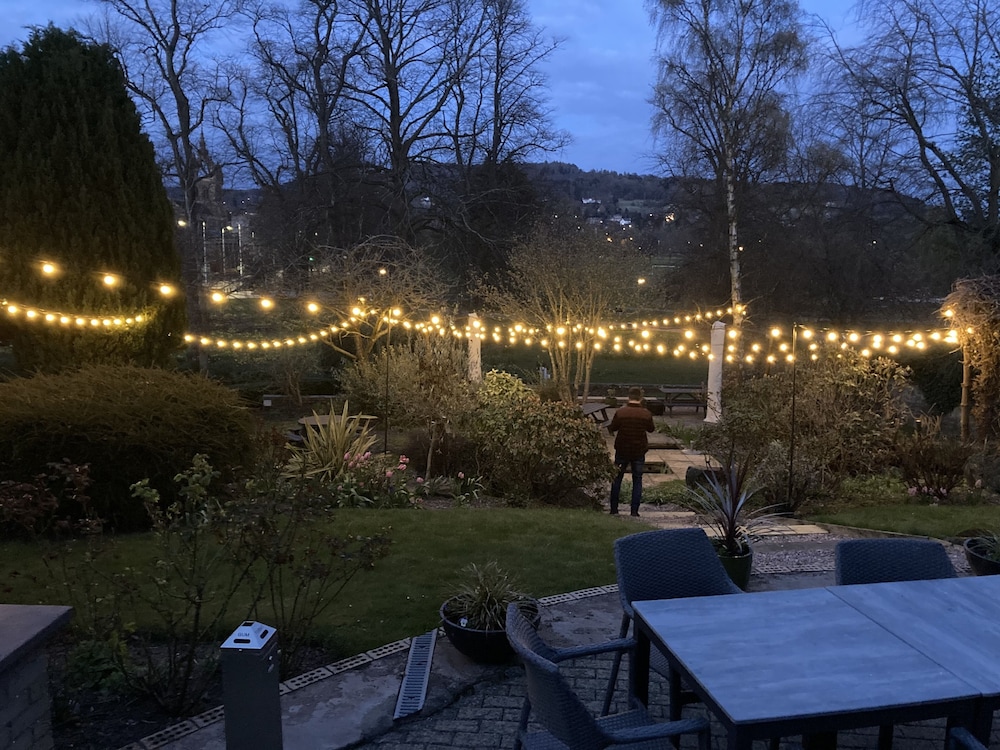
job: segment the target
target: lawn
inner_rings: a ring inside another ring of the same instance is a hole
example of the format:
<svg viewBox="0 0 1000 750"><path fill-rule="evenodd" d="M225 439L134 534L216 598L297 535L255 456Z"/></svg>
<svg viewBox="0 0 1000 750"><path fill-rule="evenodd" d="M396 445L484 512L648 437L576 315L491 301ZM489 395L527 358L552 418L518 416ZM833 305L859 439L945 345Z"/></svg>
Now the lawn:
<svg viewBox="0 0 1000 750"><path fill-rule="evenodd" d="M1000 529L1000 506L990 505L951 506L947 505L888 504L884 506L848 508L834 512L821 512L808 515L809 520L820 522L919 536L924 536L942 539L952 539L974 535L983 529Z"/></svg>
<svg viewBox="0 0 1000 750"><path fill-rule="evenodd" d="M516 577L524 591L538 597L614 583L613 543L616 538L644 527L589 510L456 508L449 510L339 510L330 521L337 534L370 535L384 529L393 542L388 556L350 582L324 617L325 623L315 635L329 649L331 661L431 629L438 624L438 608L448 594L448 587L467 563L494 560ZM0 545L0 566L5 603L65 604L65 593L51 582L40 560L41 549L29 544L7 543ZM149 535L139 534L122 538L114 564L144 566L151 568ZM156 623L140 619L137 626L156 630ZM234 610L231 624L239 621L246 612ZM268 611L258 612L257 619L268 623Z"/></svg>

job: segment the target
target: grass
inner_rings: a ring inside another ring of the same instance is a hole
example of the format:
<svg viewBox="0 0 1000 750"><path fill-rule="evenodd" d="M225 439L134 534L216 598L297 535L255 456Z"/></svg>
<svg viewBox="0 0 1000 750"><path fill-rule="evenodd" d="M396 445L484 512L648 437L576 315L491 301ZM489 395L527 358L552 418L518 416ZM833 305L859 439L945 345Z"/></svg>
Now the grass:
<svg viewBox="0 0 1000 750"><path fill-rule="evenodd" d="M1000 529L1000 506L975 505L967 506L906 504L844 509L837 512L821 512L809 514L807 519L820 522L919 536L924 536L941 539L952 539L973 535L985 529Z"/></svg>
<svg viewBox="0 0 1000 750"><path fill-rule="evenodd" d="M670 384L701 384L707 380L707 367L706 363L671 357L660 357L625 354L600 354L595 360L591 375L591 383L647 383ZM495 369L507 371L525 378L527 382L535 382L538 377L539 366L549 366L549 359L543 350L534 348L498 345L490 342L485 342L482 351L484 371ZM592 395L601 395L592 391Z"/></svg>
<svg viewBox="0 0 1000 750"><path fill-rule="evenodd" d="M1000 507L978 491L956 493L951 503L932 505L926 499L910 497L903 483L898 478L888 475L852 479L843 484L836 498L823 504L806 508L804 516L806 520L888 532L944 539L953 539L974 535L985 529L1000 529Z"/></svg>
<svg viewBox="0 0 1000 750"><path fill-rule="evenodd" d="M437 627L438 609L466 563L495 560L518 580L521 589L537 597L614 583L613 541L641 527L591 511L556 509L456 509L441 511L384 510L338 510L331 521L337 534L371 535L385 528L392 541L390 553L371 570L358 575L341 592L315 636L328 648L332 659L348 656ZM62 588L52 583L40 561L41 549L28 543L0 543L0 588L7 603L65 604ZM153 569L148 535L140 534L122 538L114 564L118 566L135 565ZM139 616L138 628L156 630L155 623ZM227 627L241 619L246 612L234 612ZM268 623L268 611L259 611L257 619Z"/></svg>

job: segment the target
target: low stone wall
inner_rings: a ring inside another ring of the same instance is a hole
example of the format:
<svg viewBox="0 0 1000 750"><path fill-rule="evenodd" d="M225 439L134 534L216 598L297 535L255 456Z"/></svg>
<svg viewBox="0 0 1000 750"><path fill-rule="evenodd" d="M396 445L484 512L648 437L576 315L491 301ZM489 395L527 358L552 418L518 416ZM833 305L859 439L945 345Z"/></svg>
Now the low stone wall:
<svg viewBox="0 0 1000 750"><path fill-rule="evenodd" d="M21 660L10 669L0 674L0 747L21 750L43 750L53 748L50 713L50 700L47 677L47 658L43 649Z"/></svg>
<svg viewBox="0 0 1000 750"><path fill-rule="evenodd" d="M47 656L43 646L50 636L67 624L73 611L68 607L46 606L0 605L0 748L15 750L51 750L54 746L51 727L51 703L48 687Z"/></svg>

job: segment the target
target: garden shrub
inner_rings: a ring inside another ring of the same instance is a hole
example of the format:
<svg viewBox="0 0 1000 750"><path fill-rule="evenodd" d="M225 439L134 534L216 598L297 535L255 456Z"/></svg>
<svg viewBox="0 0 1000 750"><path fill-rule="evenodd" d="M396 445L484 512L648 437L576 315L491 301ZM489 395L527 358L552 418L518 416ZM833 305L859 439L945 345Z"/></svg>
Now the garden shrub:
<svg viewBox="0 0 1000 750"><path fill-rule="evenodd" d="M93 512L116 530L126 531L149 527L149 519L141 503L132 498L129 485L146 477L167 503L178 497L171 479L189 465L194 455L201 452L224 473L248 459L254 423L235 393L204 378L139 367L97 365L62 374L13 379L0 384L0 454L9 458L0 465L0 480L24 482L49 471L48 465L63 462L89 466Z"/></svg>
<svg viewBox="0 0 1000 750"><path fill-rule="evenodd" d="M316 642L315 629L348 581L388 553L390 540L383 532L372 536L336 535L330 514L334 499L327 484L312 478L282 476L280 461L262 461L248 478L219 487L217 473L203 455L195 455L190 465L174 478L179 501L168 503L143 479L131 489L153 519L142 551L124 555L119 536L96 533L49 548L43 559L51 575L75 610L74 626L82 642L92 644L88 654L102 681L121 680L131 689L151 696L170 715L185 715L200 706L208 688L215 683L220 653L218 645L234 623L253 617L274 625L282 635L281 676L288 679L300 665L307 646ZM75 553L79 545L85 545L85 554Z"/></svg>
<svg viewBox="0 0 1000 750"><path fill-rule="evenodd" d="M473 434L480 448L482 474L491 481L490 491L509 497L536 498L556 504L578 488L590 489L597 483L609 482L614 474L614 468L605 443L594 423L584 416L576 405L563 402L543 402L535 392L514 376L494 371L487 374L476 395L477 405L473 415Z"/></svg>
<svg viewBox="0 0 1000 750"><path fill-rule="evenodd" d="M894 361L882 358L867 358L849 349L820 354L818 360L798 366L795 385L795 444L796 466L801 461L822 477L826 491L833 491L845 477L882 471L893 459L898 432L908 419L906 399L909 389L906 370ZM734 449L738 455L754 455L759 458L774 450L773 441L782 442L786 456L792 432L792 380L790 371L781 371L773 374L747 377L725 386L723 395L724 413L719 425L702 433L697 447L717 457ZM771 492L780 493L781 488L772 485Z"/></svg>
<svg viewBox="0 0 1000 750"><path fill-rule="evenodd" d="M288 476L318 477L325 481L335 480L342 475L350 461L357 461L359 457L366 456L376 440L370 428L369 420L362 415L351 415L346 401L339 416L332 405L324 425L317 413L313 411L313 418L319 423L306 425L301 445L289 445L290 456L283 473Z"/></svg>
<svg viewBox="0 0 1000 750"><path fill-rule="evenodd" d="M939 417L923 417L913 434L900 437L897 452L897 464L910 495L924 495L937 501L945 501L963 481L966 463L973 451L971 445L958 439L941 436L941 421Z"/></svg>
<svg viewBox="0 0 1000 750"><path fill-rule="evenodd" d="M947 414L960 405L961 400L962 364L960 351L933 352L925 350L916 354L900 358L900 362L910 369L913 383L921 390L928 413L934 415Z"/></svg>
<svg viewBox="0 0 1000 750"><path fill-rule="evenodd" d="M411 458L411 468L428 479L434 476L455 476L458 472L473 473L478 471L477 445L470 436L451 430L437 435L432 445L431 432L428 428L418 428L408 432L404 453ZM428 473L428 465L433 470Z"/></svg>
<svg viewBox="0 0 1000 750"><path fill-rule="evenodd" d="M764 505L773 506L785 512L794 513L810 501L821 497L825 494L824 469L812 455L796 452L793 459L791 487L789 489L789 451L787 442L774 440L769 443L766 451L756 465L753 475L754 484L760 488L758 496Z"/></svg>
<svg viewBox="0 0 1000 750"><path fill-rule="evenodd" d="M458 425L473 406L472 389L467 380L467 356L464 343L448 338L419 335L408 343L385 347L369 360L356 360L344 369L342 380L343 389L349 401L359 409L382 418L388 412L392 426L400 428L426 427L432 423Z"/></svg>
<svg viewBox="0 0 1000 750"><path fill-rule="evenodd" d="M969 487L981 489L1000 494L1000 456L994 443L985 443L972 451L965 467L965 479Z"/></svg>

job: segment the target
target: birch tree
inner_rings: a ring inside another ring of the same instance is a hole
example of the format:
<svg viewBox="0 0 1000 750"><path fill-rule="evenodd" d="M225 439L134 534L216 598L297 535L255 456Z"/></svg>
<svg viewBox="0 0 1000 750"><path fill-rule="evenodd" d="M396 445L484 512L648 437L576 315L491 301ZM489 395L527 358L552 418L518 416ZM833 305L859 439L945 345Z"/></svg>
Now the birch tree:
<svg viewBox="0 0 1000 750"><path fill-rule="evenodd" d="M775 174L785 157L789 135L788 87L806 66L805 45L798 6L794 0L654 0L649 6L658 31L658 79L653 92L654 131L666 146L660 158L666 165L687 175L713 178L726 221L725 245L729 264L734 327L741 327L743 301L739 230L739 194L745 186Z"/></svg>

